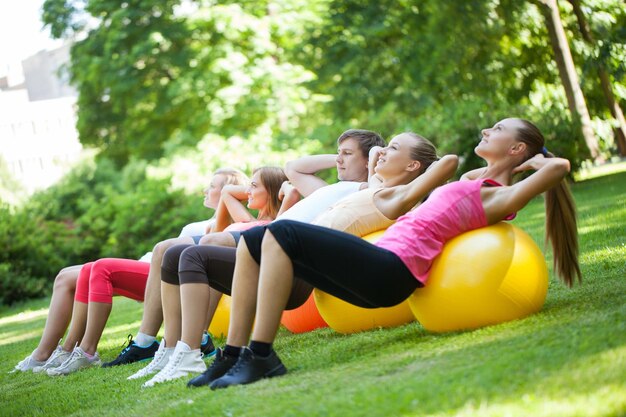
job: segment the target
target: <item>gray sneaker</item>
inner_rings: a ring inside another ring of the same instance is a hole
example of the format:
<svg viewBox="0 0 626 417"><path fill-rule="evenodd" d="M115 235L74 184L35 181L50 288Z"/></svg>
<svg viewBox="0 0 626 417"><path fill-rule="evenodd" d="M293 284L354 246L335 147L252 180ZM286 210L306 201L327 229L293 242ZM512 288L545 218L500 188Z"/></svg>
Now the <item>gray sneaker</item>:
<svg viewBox="0 0 626 417"><path fill-rule="evenodd" d="M49 369L45 372L50 376L66 375L88 367L99 366L101 363L100 359L97 353L90 359L81 348L76 346L68 358L58 367Z"/></svg>
<svg viewBox="0 0 626 417"><path fill-rule="evenodd" d="M25 372L30 371L37 367L43 366L45 363L45 361L39 361L32 359L32 353L17 364L12 371L8 373Z"/></svg>
<svg viewBox="0 0 626 417"><path fill-rule="evenodd" d="M57 347L53 352L46 362L42 366L38 366L32 369L34 373L38 373L46 371L49 369L56 368L63 364L67 360L72 353L64 350L63 350L61 346L57 346Z"/></svg>

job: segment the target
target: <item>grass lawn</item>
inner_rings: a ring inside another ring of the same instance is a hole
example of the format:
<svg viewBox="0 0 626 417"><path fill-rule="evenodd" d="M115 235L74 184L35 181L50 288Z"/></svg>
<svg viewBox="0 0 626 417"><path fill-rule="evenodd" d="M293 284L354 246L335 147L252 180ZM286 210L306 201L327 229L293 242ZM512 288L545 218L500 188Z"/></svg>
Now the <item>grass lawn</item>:
<svg viewBox="0 0 626 417"><path fill-rule="evenodd" d="M415 323L392 329L382 329L346 336L327 329L294 336L282 329L275 346L290 372L285 376L250 385L213 392L208 389L186 389L187 378L148 389L140 388L142 381L127 381L126 377L144 365L138 364L110 369L90 369L66 377L54 378L37 374L7 374L9 370L35 347L46 319L48 299L34 301L0 312L0 415L13 416L41 415L46 416L198 416L626 416L626 163L618 163L572 187L578 206L583 284L569 290L552 276L545 306L541 312L526 319L466 332L431 334ZM141 304L125 299L116 299L112 315L99 349L101 357L107 361L116 356L126 335L137 330L141 314ZM520 213L515 222L542 245L543 239L543 202L538 198Z"/></svg>

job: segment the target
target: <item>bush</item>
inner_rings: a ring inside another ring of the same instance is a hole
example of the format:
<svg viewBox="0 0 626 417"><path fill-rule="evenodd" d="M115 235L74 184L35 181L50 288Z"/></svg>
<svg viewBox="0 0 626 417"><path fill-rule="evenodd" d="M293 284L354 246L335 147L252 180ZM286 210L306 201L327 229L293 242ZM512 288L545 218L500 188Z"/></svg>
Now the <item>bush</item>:
<svg viewBox="0 0 626 417"><path fill-rule="evenodd" d="M187 223L208 218L211 213L201 205L201 199L188 196L184 192L170 189L170 178L147 178L145 162L133 162L120 172L104 159L97 164L89 162L80 166L58 184L33 196L24 206L14 209L0 202L0 244L4 249L0 256L0 303L9 304L26 299L45 295L58 271L65 266L80 264L103 257L138 258L160 240L178 235L181 228Z"/></svg>

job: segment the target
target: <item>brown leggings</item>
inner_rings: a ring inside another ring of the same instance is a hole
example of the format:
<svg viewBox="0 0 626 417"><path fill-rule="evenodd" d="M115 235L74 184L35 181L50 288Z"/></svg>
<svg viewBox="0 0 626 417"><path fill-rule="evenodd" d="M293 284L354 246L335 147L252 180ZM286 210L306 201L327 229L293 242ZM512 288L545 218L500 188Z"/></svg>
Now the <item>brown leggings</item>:
<svg viewBox="0 0 626 417"><path fill-rule="evenodd" d="M161 280L172 285L183 285L189 283L204 283L221 292L230 295L231 291L236 257L236 248L215 246L186 244L173 246L166 251L163 258ZM309 284L297 278L294 278L291 294L286 309L288 310L296 308L303 304L311 294L313 287Z"/></svg>

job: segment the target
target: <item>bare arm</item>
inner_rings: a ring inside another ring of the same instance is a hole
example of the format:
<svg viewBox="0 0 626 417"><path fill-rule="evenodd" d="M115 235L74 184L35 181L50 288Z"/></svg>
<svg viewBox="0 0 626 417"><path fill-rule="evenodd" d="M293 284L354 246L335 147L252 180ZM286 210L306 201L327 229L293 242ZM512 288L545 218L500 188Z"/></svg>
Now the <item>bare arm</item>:
<svg viewBox="0 0 626 417"><path fill-rule="evenodd" d="M378 209L388 218L393 220L407 212L412 208L423 198L436 187L444 183L453 176L456 171L458 164L458 157L455 155L446 155L438 161L434 163L422 174L408 184L396 186L381 190L375 194L375 203Z"/></svg>
<svg viewBox="0 0 626 417"><path fill-rule="evenodd" d="M528 170L536 170L533 174L519 182L507 187L484 188L481 193L484 210L490 225L503 219L509 214L521 210L533 198L559 184L565 177L571 168L568 160L561 158L546 158L542 155L538 154L515 168L512 173L522 172Z"/></svg>
<svg viewBox="0 0 626 417"><path fill-rule="evenodd" d="M474 180L480 177L486 171L486 167L476 169L472 170L465 173L461 176L460 180Z"/></svg>
<svg viewBox="0 0 626 417"><path fill-rule="evenodd" d="M219 232L223 231L226 227L232 223L232 219L229 214L226 206L224 203L223 199L220 198L220 200L216 209L215 216L216 221L209 232L208 230L207 233L212 233Z"/></svg>
<svg viewBox="0 0 626 417"><path fill-rule="evenodd" d="M279 191L279 200L281 200L281 205L279 210L277 214L277 218L279 216L289 209L294 205L300 200L301 196L297 189L291 185L287 180L282 185Z"/></svg>
<svg viewBox="0 0 626 417"><path fill-rule="evenodd" d="M224 204L230 216L234 222L248 222L256 219L250 214L250 213L242 202L247 199L246 186L229 184L222 188L220 204Z"/></svg>
<svg viewBox="0 0 626 417"><path fill-rule="evenodd" d="M335 167L337 156L332 154L307 156L288 162L285 167L285 173L288 178L294 187L299 191L302 196L307 197L316 190L324 186L328 185L324 180L314 175L318 171Z"/></svg>
<svg viewBox="0 0 626 417"><path fill-rule="evenodd" d="M370 149L369 153L368 172L368 184L370 188L379 188L382 183L382 179L376 174L375 169L378 162L378 159L380 155L380 152L383 148L379 146L375 146Z"/></svg>

